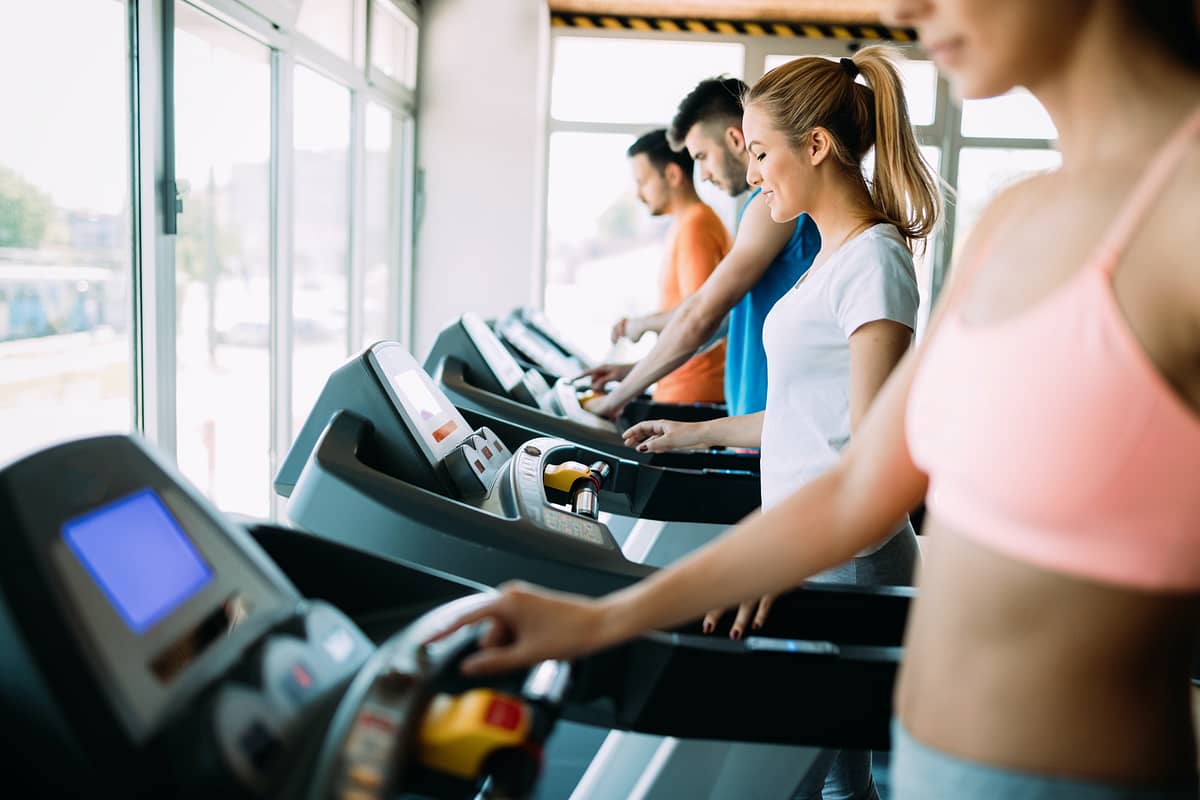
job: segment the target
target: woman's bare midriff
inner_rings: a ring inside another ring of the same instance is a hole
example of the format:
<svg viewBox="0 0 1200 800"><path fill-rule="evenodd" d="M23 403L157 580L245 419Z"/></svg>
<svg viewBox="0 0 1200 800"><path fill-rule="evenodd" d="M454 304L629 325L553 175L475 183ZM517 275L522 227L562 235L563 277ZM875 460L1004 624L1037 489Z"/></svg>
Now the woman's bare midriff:
<svg viewBox="0 0 1200 800"><path fill-rule="evenodd" d="M944 752L992 766L1085 779L1138 784L1172 782L1196 775L1196 754L1189 693L1191 645L1200 624L1198 597L1135 591L1063 576L1012 560L943 527L932 518L925 524L929 542L919 580L920 594L907 628L905 657L897 691L897 709L903 725L919 741Z"/></svg>

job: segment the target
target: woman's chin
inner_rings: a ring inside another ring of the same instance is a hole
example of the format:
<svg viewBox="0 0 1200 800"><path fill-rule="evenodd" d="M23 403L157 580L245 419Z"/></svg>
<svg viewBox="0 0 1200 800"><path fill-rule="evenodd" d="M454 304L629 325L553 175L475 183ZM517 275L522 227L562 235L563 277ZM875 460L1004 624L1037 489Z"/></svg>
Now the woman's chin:
<svg viewBox="0 0 1200 800"><path fill-rule="evenodd" d="M784 223L793 221L801 215L799 211L794 212L773 203L770 207L770 212L772 220L777 223Z"/></svg>

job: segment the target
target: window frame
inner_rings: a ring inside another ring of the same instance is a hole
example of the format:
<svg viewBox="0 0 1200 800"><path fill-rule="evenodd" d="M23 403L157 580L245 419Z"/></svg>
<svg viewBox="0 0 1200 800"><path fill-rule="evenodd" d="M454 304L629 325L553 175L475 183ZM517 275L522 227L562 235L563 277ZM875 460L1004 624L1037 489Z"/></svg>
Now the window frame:
<svg viewBox="0 0 1200 800"><path fill-rule="evenodd" d="M185 2L270 48L271 109L269 274L270 294L270 481L291 444L292 417L293 297L292 239L294 226L291 198L294 185L293 128L295 66L304 65L350 90L351 146L349 156L348 240L346 297L349 305L345 347L348 354L360 349L363 315L365 180L365 108L372 101L389 112L393 120L392 239L389 261L389 334L408 346L411 337L412 259L417 92L371 68L370 25L377 3L386 3L414 23L420 36L420 9L408 0L364 0L354 16L354 40L350 59L341 58L296 30L300 6L286 0L125 0L130 48L129 65L132 228L131 426L173 459L177 449L175 238L170 229L174 199L173 148L173 68L174 2ZM282 517L284 504L269 486L272 518Z"/></svg>

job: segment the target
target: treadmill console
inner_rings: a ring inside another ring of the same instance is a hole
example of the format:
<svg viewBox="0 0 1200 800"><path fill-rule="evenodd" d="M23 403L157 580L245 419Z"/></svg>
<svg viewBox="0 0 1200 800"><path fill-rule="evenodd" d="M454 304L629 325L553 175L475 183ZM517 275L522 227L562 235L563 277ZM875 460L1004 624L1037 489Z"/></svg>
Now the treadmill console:
<svg viewBox="0 0 1200 800"><path fill-rule="evenodd" d="M571 345L566 338L541 309L526 306L516 310L515 314L534 331L573 361L579 364L582 371L591 367L590 359L579 350Z"/></svg>
<svg viewBox="0 0 1200 800"><path fill-rule="evenodd" d="M447 356L452 356L464 362L472 383L482 389L551 414L559 414L555 409L552 388L536 369L524 370L494 332L476 313L466 313L440 333L425 363L426 370L432 375L436 370L438 363Z"/></svg>
<svg viewBox="0 0 1200 800"><path fill-rule="evenodd" d="M112 436L67 443L16 462L0 473L0 585L11 613L55 702L74 721L71 731L99 774L147 783L141 790L171 779L171 758L195 756L197 785L232 783L263 791L283 780L303 738L301 725L338 691L371 653L371 645L351 621L328 605L306 602L244 531L226 521L133 438ZM135 780L120 774L133 761L153 761L161 753L160 775L151 770Z"/></svg>
<svg viewBox="0 0 1200 800"><path fill-rule="evenodd" d="M497 333L513 348L538 367L556 377L571 378L584 372L588 368L575 357L566 354L538 331L525 322L514 313L497 323Z"/></svg>
<svg viewBox="0 0 1200 800"><path fill-rule="evenodd" d="M393 342L379 342L353 357L331 375L275 479L276 492L289 497L303 469L333 417L346 410L371 423L374 435L359 457L379 471L430 491L470 498L484 495L511 454L498 437L486 428L474 430L403 346Z"/></svg>

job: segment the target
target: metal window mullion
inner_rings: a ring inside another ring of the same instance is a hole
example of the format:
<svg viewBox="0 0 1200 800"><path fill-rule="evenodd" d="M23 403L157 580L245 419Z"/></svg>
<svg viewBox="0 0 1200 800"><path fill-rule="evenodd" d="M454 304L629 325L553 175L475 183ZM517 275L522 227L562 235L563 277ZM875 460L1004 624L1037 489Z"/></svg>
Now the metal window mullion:
<svg viewBox="0 0 1200 800"><path fill-rule="evenodd" d="M401 116L402 123L393 129L393 146L397 141L397 135L402 140L397 150L399 161L399 178L393 190L399 197L393 216L398 234L392 241L398 241L398 279L389 282L398 285L398 296L394 305L389 308L389 314L398 315L391 327L405 347L411 350L414 334L415 315L412 308L414 293L415 201L416 150L415 145L415 116L406 113Z"/></svg>
<svg viewBox="0 0 1200 800"><path fill-rule="evenodd" d="M570 123L562 123L554 118L552 112L554 78L556 66L557 45L555 31L551 27L546 54L546 62L542 85L538 88L542 91L544 135L542 145L540 179L540 208L537 219L541 237L540 245L535 250L537 260L534 265L536 270L534 285L539 288L530 290L538 292L531 305L538 309L544 309L546 288L548 284L547 273L549 246L549 216L551 151L553 135L561 129L572 131L577 129Z"/></svg>
<svg viewBox="0 0 1200 800"><path fill-rule="evenodd" d="M290 49L296 61L336 82L356 90L365 89L367 84L364 70L330 51L302 33L293 30L290 40Z"/></svg>
<svg viewBox="0 0 1200 800"><path fill-rule="evenodd" d="M602 122L566 121L549 118L549 135L566 132L574 133L619 134L638 136L656 127L665 127L670 120L650 121L637 123L621 122Z"/></svg>
<svg viewBox="0 0 1200 800"><path fill-rule="evenodd" d="M961 123L962 111L961 104L953 98L948 81L939 75L938 81L937 104L940 111L939 116L942 127L941 154L939 166L940 177L946 185L957 190L959 158L961 147ZM930 271L930 290L931 306L935 302L943 286L954 256L954 243L956 227L957 196L945 203L943 220Z"/></svg>
<svg viewBox="0 0 1200 800"><path fill-rule="evenodd" d="M400 302L395 306L403 318L400 322L400 341L407 349L412 349L416 332L414 328L416 316L413 312L413 300L416 295L412 287L416 270L415 262L416 242L416 117L411 114L404 114L402 128L403 144L401 149L400 192L400 268Z"/></svg>
<svg viewBox="0 0 1200 800"><path fill-rule="evenodd" d="M174 458L176 451L176 389L174 236L165 234L167 215L174 213L174 190L165 183L168 127L165 114L172 78L164 57L164 47L170 45L167 38L173 35L169 3L175 0L135 0L132 32L136 32L136 109L134 114L136 217L134 274L133 375L136 426L161 450Z"/></svg>
<svg viewBox="0 0 1200 800"><path fill-rule="evenodd" d="M276 473L291 444L292 436L293 279L294 175L293 120L294 98L294 61L288 52L272 50L272 151L270 176L270 241L269 276L271 303L270 346L271 382L271 432L270 447L271 477ZM285 504L271 488L273 518L282 518Z"/></svg>
<svg viewBox="0 0 1200 800"><path fill-rule="evenodd" d="M960 134L959 141L961 148L1019 149L1032 149L1053 150L1057 149L1057 141L1048 139L989 137L965 137Z"/></svg>
<svg viewBox="0 0 1200 800"><path fill-rule="evenodd" d="M360 92L351 92L351 142L348 167L349 181L347 203L347 325L346 354L357 352L362 340L364 328L364 307L365 256L367 229L365 221L366 209L366 100Z"/></svg>
<svg viewBox="0 0 1200 800"><path fill-rule="evenodd" d="M766 71L765 66L766 58L770 53L770 48L764 37L755 37L744 41L744 53L743 80L749 85L753 85Z"/></svg>

